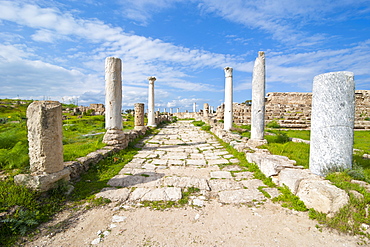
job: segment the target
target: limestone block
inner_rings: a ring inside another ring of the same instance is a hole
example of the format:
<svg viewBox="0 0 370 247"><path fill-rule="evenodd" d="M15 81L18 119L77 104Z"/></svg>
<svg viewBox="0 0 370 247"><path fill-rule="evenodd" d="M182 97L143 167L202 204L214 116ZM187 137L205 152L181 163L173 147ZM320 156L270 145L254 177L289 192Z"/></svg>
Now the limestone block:
<svg viewBox="0 0 370 247"><path fill-rule="evenodd" d="M181 188L171 187L165 187L161 188L157 188L153 189L147 188L138 188L133 191L130 196L130 200L151 201L174 201L178 200L182 198Z"/></svg>
<svg viewBox="0 0 370 247"><path fill-rule="evenodd" d="M30 169L34 174L52 173L60 171L64 169L63 162L62 123L62 108L60 103L56 101L34 101L27 109L27 119L28 137L29 147Z"/></svg>
<svg viewBox="0 0 370 247"><path fill-rule="evenodd" d="M289 167L294 167L294 166L296 162L293 160L291 160L284 156L274 155L270 155L263 153L246 153L246 157L249 163L256 163L261 171L263 173L268 177L275 175L276 175L283 169Z"/></svg>
<svg viewBox="0 0 370 247"><path fill-rule="evenodd" d="M209 181L209 186L211 189L211 191L216 191L235 190L242 189L243 187L240 183L230 179L213 179Z"/></svg>
<svg viewBox="0 0 370 247"><path fill-rule="evenodd" d="M78 178L85 170L85 169L81 163L77 161L67 161L69 162L64 162L64 166L70 170L70 178L73 179Z"/></svg>
<svg viewBox="0 0 370 247"><path fill-rule="evenodd" d="M163 185L166 186L171 186L175 187L184 188L193 187L198 188L201 190L205 190L209 191L210 189L210 187L208 185L207 180L203 178L187 177L179 177L176 176L172 177L165 177L164 180Z"/></svg>
<svg viewBox="0 0 370 247"><path fill-rule="evenodd" d="M17 184L25 185L25 186L34 190L40 191L43 192L55 187L56 183L60 180L64 180L68 181L70 179L69 174L70 176L70 171L68 168L64 168L64 169L54 173L45 173L41 175L37 175L21 174L14 176L14 182Z"/></svg>
<svg viewBox="0 0 370 247"><path fill-rule="evenodd" d="M96 198L100 198L101 197L109 199L112 201L118 201L123 202L127 200L129 196L130 192L130 190L126 188L122 188L118 189L109 187L107 188L105 188L100 192L95 195Z"/></svg>
<svg viewBox="0 0 370 247"><path fill-rule="evenodd" d="M226 178L231 179L232 177L231 173L228 171L214 171L210 173L211 178Z"/></svg>
<svg viewBox="0 0 370 247"><path fill-rule="evenodd" d="M279 174L278 175L278 185L281 186L286 185L290 190L293 194L297 194L298 188L301 181L315 175L310 172L309 170L305 169L298 169L286 168L282 170L281 170Z"/></svg>
<svg viewBox="0 0 370 247"><path fill-rule="evenodd" d="M331 184L329 180L309 179L304 179L300 182L298 190L297 195L305 204L308 208L312 208L320 212L327 213L333 213L338 212L340 208L349 203L349 197L346 192Z"/></svg>

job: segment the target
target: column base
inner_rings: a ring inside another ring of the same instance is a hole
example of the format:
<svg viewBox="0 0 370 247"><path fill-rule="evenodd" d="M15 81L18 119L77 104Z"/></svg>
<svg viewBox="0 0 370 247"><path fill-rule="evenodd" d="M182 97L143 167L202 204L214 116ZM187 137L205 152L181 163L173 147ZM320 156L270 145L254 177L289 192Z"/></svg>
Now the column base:
<svg viewBox="0 0 370 247"><path fill-rule="evenodd" d="M259 140L257 139L249 139L247 143L248 145L249 146L254 148L260 146L264 145L268 143L266 139Z"/></svg>
<svg viewBox="0 0 370 247"><path fill-rule="evenodd" d="M128 144L127 135L121 130L110 129L109 131L108 129L103 138L103 143L104 143L111 146L116 146L120 148L126 148Z"/></svg>
<svg viewBox="0 0 370 247"><path fill-rule="evenodd" d="M48 173L36 175L28 174L21 174L14 176L14 182L17 184L21 184L31 189L42 192L47 191L55 187L56 187L58 181L61 180L69 181L70 179L70 171L68 167L67 167L62 170L54 173Z"/></svg>

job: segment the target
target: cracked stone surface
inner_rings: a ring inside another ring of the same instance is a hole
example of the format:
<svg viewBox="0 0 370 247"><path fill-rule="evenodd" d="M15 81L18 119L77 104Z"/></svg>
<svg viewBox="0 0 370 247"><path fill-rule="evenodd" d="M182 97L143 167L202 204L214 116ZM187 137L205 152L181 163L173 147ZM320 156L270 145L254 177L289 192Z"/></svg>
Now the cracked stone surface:
<svg viewBox="0 0 370 247"><path fill-rule="evenodd" d="M192 187L197 188L209 194L203 199L196 198L195 205L203 205L207 202L207 198L213 198L222 203L243 203L251 201L255 202L268 199L257 189L264 184L259 180L254 179L250 172L242 171L242 168L235 164L239 162L210 134L195 126L190 122L180 121L161 129L157 135L147 138L138 154L114 177L107 184L111 186L127 188L128 196L120 196L117 190L107 189L98 195L116 201L158 201L177 200L181 199L181 194L187 188ZM237 171L234 175L229 171Z"/></svg>

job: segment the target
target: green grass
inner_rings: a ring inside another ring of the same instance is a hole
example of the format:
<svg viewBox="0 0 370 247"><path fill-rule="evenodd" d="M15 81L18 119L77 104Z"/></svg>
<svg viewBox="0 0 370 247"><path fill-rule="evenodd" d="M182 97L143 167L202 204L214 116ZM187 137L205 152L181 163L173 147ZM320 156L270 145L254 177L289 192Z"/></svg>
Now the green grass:
<svg viewBox="0 0 370 247"><path fill-rule="evenodd" d="M205 122L201 121L194 121L191 123L195 126L199 126L197 127L205 125Z"/></svg>
<svg viewBox="0 0 370 247"><path fill-rule="evenodd" d="M329 174L326 178L332 182L333 184L349 193L350 198L350 202L345 206L337 213L332 217L328 217L326 214L318 212L312 209L311 208L309 214L310 218L318 220L319 223L331 228L336 229L342 232L349 234L357 234L366 236L368 239L370 235L361 228L361 224L366 224L370 225L370 218L367 214L367 209L370 205L370 194L361 186L357 184L351 183L352 177L346 172L338 172ZM356 191L361 194L364 198L358 198L349 191Z"/></svg>
<svg viewBox="0 0 370 247"><path fill-rule="evenodd" d="M297 138L305 140L310 140L310 130L274 130L270 129L272 130L267 130L267 132L273 133L275 134L284 133L288 136L292 138Z"/></svg>

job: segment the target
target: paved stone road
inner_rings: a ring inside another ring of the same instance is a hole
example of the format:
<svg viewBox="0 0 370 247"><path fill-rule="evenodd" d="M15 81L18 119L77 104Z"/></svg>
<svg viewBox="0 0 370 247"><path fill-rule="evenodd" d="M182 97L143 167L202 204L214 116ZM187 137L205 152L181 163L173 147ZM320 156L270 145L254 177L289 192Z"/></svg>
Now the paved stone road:
<svg viewBox="0 0 370 247"><path fill-rule="evenodd" d="M215 199L222 203L258 203L267 199L257 188L264 185L260 180L254 179L251 172L244 171L238 165L239 161L224 149L212 135L195 126L189 121L179 121L161 129L159 133L143 141L143 147L130 163L123 168L118 175L112 178L108 183L109 185L124 188L118 189L109 188L97 195L110 198L112 200L133 202L142 201L175 201L181 199L182 192L190 187L200 188L199 196L193 197L191 203L198 206L202 206L209 200ZM278 190L269 188L264 189L273 197L278 195Z"/></svg>

